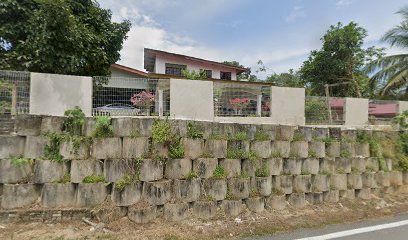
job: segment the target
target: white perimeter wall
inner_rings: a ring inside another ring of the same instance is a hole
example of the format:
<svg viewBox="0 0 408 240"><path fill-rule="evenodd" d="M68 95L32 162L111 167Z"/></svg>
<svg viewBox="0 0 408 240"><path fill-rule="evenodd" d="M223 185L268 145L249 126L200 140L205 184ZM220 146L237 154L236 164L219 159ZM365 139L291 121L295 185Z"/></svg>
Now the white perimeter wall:
<svg viewBox="0 0 408 240"><path fill-rule="evenodd" d="M347 126L359 126L368 125L368 99L356 98L345 98L344 117L346 127Z"/></svg>
<svg viewBox="0 0 408 240"><path fill-rule="evenodd" d="M213 91L213 83L210 81L188 80L174 79L170 79L170 105L171 117L178 119L200 120L207 121L214 121Z"/></svg>
<svg viewBox="0 0 408 240"><path fill-rule="evenodd" d="M305 101L305 88L297 88L275 87L271 87L271 119L272 123L276 124L289 125L305 125L305 117L304 113Z"/></svg>
<svg viewBox="0 0 408 240"><path fill-rule="evenodd" d="M92 104L92 77L73 76L52 74L35 73L31 73L30 100L30 114L45 115L60 116L64 115L65 110L78 106L83 110L86 116L91 116Z"/></svg>
<svg viewBox="0 0 408 240"><path fill-rule="evenodd" d="M191 71L192 70L198 71L201 69L212 70L212 78L216 79L220 79L220 73L221 71L226 72L231 72L231 80L236 80L236 70L229 68L224 68L218 65L215 65L197 62L198 61L190 61L186 59L173 56L166 55L156 54L155 71L155 73L164 74L165 74L165 64L168 63L178 64L183 65L187 65L187 69Z"/></svg>

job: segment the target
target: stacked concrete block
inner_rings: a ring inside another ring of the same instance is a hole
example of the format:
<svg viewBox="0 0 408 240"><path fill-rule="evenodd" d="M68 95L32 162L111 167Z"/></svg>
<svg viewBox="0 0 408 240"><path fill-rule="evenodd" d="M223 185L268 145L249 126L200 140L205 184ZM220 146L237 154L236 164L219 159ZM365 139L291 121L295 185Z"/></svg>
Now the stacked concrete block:
<svg viewBox="0 0 408 240"><path fill-rule="evenodd" d="M351 171L351 162L349 158L340 157L335 159L335 168L337 173L350 173Z"/></svg>
<svg viewBox="0 0 408 240"><path fill-rule="evenodd" d="M119 159L114 159L116 160L107 159L109 160L104 160L104 176L106 181L109 182L115 182L122 178L123 177L129 174L133 174L132 168L134 168L133 160Z"/></svg>
<svg viewBox="0 0 408 240"><path fill-rule="evenodd" d="M250 198L246 199L246 202L245 202L249 210L256 213L262 213L265 209L265 202L263 198L261 197L252 197L254 198Z"/></svg>
<svg viewBox="0 0 408 240"><path fill-rule="evenodd" d="M365 172L366 168L366 159L364 158L359 157L355 157L351 159L351 169L355 171L360 173Z"/></svg>
<svg viewBox="0 0 408 240"><path fill-rule="evenodd" d="M298 133L303 136L304 139L302 140L307 141L312 141L313 137L313 128L311 127L299 126L297 130L295 131Z"/></svg>
<svg viewBox="0 0 408 240"><path fill-rule="evenodd" d="M370 151L369 144L367 143L356 143L354 147L355 147L355 152L356 156L360 157L364 157L365 158L370 157Z"/></svg>
<svg viewBox="0 0 408 240"><path fill-rule="evenodd" d="M87 159L89 158L90 150L90 146L89 146L85 143L81 143L78 149L75 149L72 141L64 141L61 145L60 150L60 154L64 157L62 158L71 160L76 159L74 160L83 159Z"/></svg>
<svg viewBox="0 0 408 240"><path fill-rule="evenodd" d="M198 200L201 194L201 183L200 179L183 180L179 180L178 179L174 180L174 188L173 192L175 197L178 201L185 202L193 202Z"/></svg>
<svg viewBox="0 0 408 240"><path fill-rule="evenodd" d="M340 195L338 190L329 190L331 191L323 192L323 200L324 202L335 203L339 201Z"/></svg>
<svg viewBox="0 0 408 240"><path fill-rule="evenodd" d="M306 158L309 156L308 147L308 142L304 141L297 141L295 142L291 142L290 151L290 155L291 157L302 158Z"/></svg>
<svg viewBox="0 0 408 240"><path fill-rule="evenodd" d="M166 161L165 172L165 178L170 179L181 179L185 178L187 174L189 174L192 170L192 160L191 160L187 158L182 158L184 159L169 159Z"/></svg>
<svg viewBox="0 0 408 240"><path fill-rule="evenodd" d="M148 153L149 145L149 139L146 137L135 137L137 138L124 137L123 140L122 156L126 159L133 158L139 158L143 156L147 151Z"/></svg>
<svg viewBox="0 0 408 240"><path fill-rule="evenodd" d="M323 203L324 199L324 196L322 192L309 192L311 193L306 193L305 196L306 201L311 204L315 204L314 205Z"/></svg>
<svg viewBox="0 0 408 240"><path fill-rule="evenodd" d="M389 172L378 172L376 173L375 174L375 178L376 182L379 187L389 187L390 185L390 176Z"/></svg>
<svg viewBox="0 0 408 240"><path fill-rule="evenodd" d="M266 202L266 207L277 210L281 210L285 209L286 205L286 200L285 195L273 195L269 197Z"/></svg>
<svg viewBox="0 0 408 240"><path fill-rule="evenodd" d="M324 173L335 173L335 167L336 169L335 163L335 159L326 157L326 158L319 159L319 172Z"/></svg>
<svg viewBox="0 0 408 240"><path fill-rule="evenodd" d="M56 133L61 133L63 129L63 125L65 118L66 117L56 117L46 116L42 118L41 125L41 130L40 128L41 133L51 133L49 132Z"/></svg>
<svg viewBox="0 0 408 240"><path fill-rule="evenodd" d="M294 138L293 137L296 127L292 126L288 126L280 125L282 126L278 126L276 130L276 140L286 141L290 141Z"/></svg>
<svg viewBox="0 0 408 240"><path fill-rule="evenodd" d="M222 203L222 208L224 212L227 216L231 216L233 217L237 216L241 213L243 209L241 200L224 200Z"/></svg>
<svg viewBox="0 0 408 240"><path fill-rule="evenodd" d="M291 195L290 193L288 200L289 204L293 206L294 207L299 208L303 208L306 204L305 193L292 193Z"/></svg>
<svg viewBox="0 0 408 240"><path fill-rule="evenodd" d="M97 138L96 140L95 138L92 147L92 158L97 159L120 159L122 156L122 142L120 138Z"/></svg>
<svg viewBox="0 0 408 240"><path fill-rule="evenodd" d="M330 176L328 175L316 175L312 176L312 191L317 192L325 192L330 190Z"/></svg>
<svg viewBox="0 0 408 240"><path fill-rule="evenodd" d="M134 122L132 118L126 117L122 117L124 118L113 118L112 121L112 127L113 133L115 137L127 137L131 136L132 132L133 134L135 133L131 131L134 129L133 122Z"/></svg>
<svg viewBox="0 0 408 240"><path fill-rule="evenodd" d="M37 160L35 163L34 173L33 180L34 183L48 183L57 182L63 178L65 174L68 174L68 163L64 162L58 162L50 160Z"/></svg>
<svg viewBox="0 0 408 240"><path fill-rule="evenodd" d="M31 178L33 174L33 165L29 163L16 166L12 164L12 160L8 159L0 159L0 183L6 184L7 183L13 183L26 182L31 179Z"/></svg>
<svg viewBox="0 0 408 240"><path fill-rule="evenodd" d="M44 149L46 145L47 145L49 141L47 138L40 136L27 136L24 150L24 156L27 158L36 159L44 156Z"/></svg>
<svg viewBox="0 0 408 240"><path fill-rule="evenodd" d="M255 173L257 169L261 168L263 164L264 163L262 159L252 160L254 159L243 159L241 162L241 172L244 173L250 177L255 177ZM240 176L238 175L240 174L236 175L234 176ZM221 163L223 166L222 162L221 160ZM227 176L229 175L228 173Z"/></svg>
<svg viewBox="0 0 408 240"><path fill-rule="evenodd" d="M92 175L97 175L101 176L104 174L103 169L103 162L99 160L72 160L71 163L71 172L70 170L71 178L71 182L76 183L81 183L85 177Z"/></svg>
<svg viewBox="0 0 408 240"><path fill-rule="evenodd" d="M192 159L196 159L204 154L204 140L202 139L191 139L185 138L184 137L183 142L185 153L185 157Z"/></svg>
<svg viewBox="0 0 408 240"><path fill-rule="evenodd" d="M212 178L208 179L204 179L204 185L203 194L204 196L212 198L217 201L224 200L225 196L226 196L228 187L227 186L227 181L224 179L217 179Z"/></svg>
<svg viewBox="0 0 408 240"><path fill-rule="evenodd" d="M377 188L378 186L375 179L375 174L376 173L372 172L361 173L362 178L362 182L363 188Z"/></svg>
<svg viewBox="0 0 408 240"><path fill-rule="evenodd" d="M0 159L22 156L24 154L25 138L20 136L0 136Z"/></svg>
<svg viewBox="0 0 408 240"><path fill-rule="evenodd" d="M334 174L330 176L330 185L331 189L336 190L346 190L347 188L348 179L347 178L347 174Z"/></svg>
<svg viewBox="0 0 408 240"><path fill-rule="evenodd" d="M274 176L281 175L283 171L283 161L285 161L281 158L271 158L266 160L267 167L269 171L269 174Z"/></svg>
<svg viewBox="0 0 408 240"><path fill-rule="evenodd" d="M302 166L302 160L294 158L290 158L288 159L284 159L283 162L283 173L286 174L295 175L299 175L301 174Z"/></svg>
<svg viewBox="0 0 408 240"><path fill-rule="evenodd" d="M346 142L341 142L340 149L340 155L347 155L347 157L354 157L356 156L354 143Z"/></svg>
<svg viewBox="0 0 408 240"><path fill-rule="evenodd" d="M165 204L170 201L170 200L172 196L172 181L170 180L160 180L162 181L149 182L145 182L144 184L143 193L143 197L149 204L154 205L161 205Z"/></svg>
<svg viewBox="0 0 408 240"><path fill-rule="evenodd" d="M366 188L364 189L359 189L355 191L356 197L364 200L369 200L371 197L371 190L370 188Z"/></svg>
<svg viewBox="0 0 408 240"><path fill-rule="evenodd" d="M16 185L8 184L4 184L3 189L3 194L1 204L2 209L12 209L19 208L28 207L37 202L37 201L41 194L41 186L32 184L22 184Z"/></svg>
<svg viewBox="0 0 408 240"><path fill-rule="evenodd" d="M225 158L227 153L227 141L225 140L219 140L209 139L205 141L205 152L208 153L212 154L215 158Z"/></svg>
<svg viewBox="0 0 408 240"><path fill-rule="evenodd" d="M251 143L251 150L255 152L260 158L269 158L271 155L271 142L269 141L255 141Z"/></svg>
<svg viewBox="0 0 408 240"><path fill-rule="evenodd" d="M272 191L272 178L271 176L269 177L256 177L255 180L255 184L258 195L259 194L262 196L267 196L271 195Z"/></svg>
<svg viewBox="0 0 408 240"><path fill-rule="evenodd" d="M42 189L41 200L41 205L46 208L58 208L75 207L74 202L75 204L75 192L76 190L74 184L70 183L45 183Z"/></svg>
<svg viewBox="0 0 408 240"><path fill-rule="evenodd" d="M355 199L356 195L355 197L355 189L346 189L348 190L343 190L339 191L339 194L340 198L348 199L352 200Z"/></svg>
<svg viewBox="0 0 408 240"><path fill-rule="evenodd" d="M357 174L351 173L347 175L347 184L349 189L362 189L363 187L362 178L361 174Z"/></svg>
<svg viewBox="0 0 408 240"><path fill-rule="evenodd" d="M179 221L183 220L187 218L189 214L189 207L188 203L179 203L171 204L169 203L164 205L164 219L168 221Z"/></svg>
<svg viewBox="0 0 408 240"><path fill-rule="evenodd" d="M78 207L91 208L96 206L104 202L108 195L108 191L106 185L105 187L105 183L79 183L77 189L76 202L76 206Z"/></svg>
<svg viewBox="0 0 408 240"><path fill-rule="evenodd" d="M218 164L218 159L214 158L199 158L194 160L193 161L193 170L198 176L198 177L206 179L212 177L215 170Z"/></svg>
<svg viewBox="0 0 408 240"><path fill-rule="evenodd" d="M229 178L227 182L228 186L228 190L229 190L231 195L235 198L241 199L245 199L249 197L250 190L249 185L249 178L231 178L230 180Z"/></svg>
<svg viewBox="0 0 408 240"><path fill-rule="evenodd" d="M335 141L328 144L327 143L326 150L326 154L328 157L335 158L340 157L341 147L340 142L337 142Z"/></svg>
<svg viewBox="0 0 408 240"><path fill-rule="evenodd" d="M378 172L379 170L379 162L377 158L370 157L372 158L366 158L366 171L374 172Z"/></svg>
<svg viewBox="0 0 408 240"><path fill-rule="evenodd" d="M148 206L145 208L130 207L128 211L128 216L129 220L134 221L132 222L143 224L148 223L152 221L157 218L156 217L157 207L155 206Z"/></svg>
<svg viewBox="0 0 408 240"><path fill-rule="evenodd" d="M402 172L396 171L392 171L390 172L389 173L390 185L393 186L401 186L403 183L403 176Z"/></svg>
<svg viewBox="0 0 408 240"><path fill-rule="evenodd" d="M159 180L163 178L163 171L164 167L163 163L157 160L151 159L144 159L140 167L140 175L139 177L141 181L147 181L145 182Z"/></svg>
<svg viewBox="0 0 408 240"><path fill-rule="evenodd" d="M36 115L31 115L25 114L23 115L19 114L15 116L14 125L14 133L19 136L36 136L40 135L41 132L42 116Z"/></svg>
<svg viewBox="0 0 408 240"><path fill-rule="evenodd" d="M133 182L123 188L125 189L119 189L118 191L116 184L113 187L111 198L115 205L120 206L129 206L138 203L142 198L143 183L141 182Z"/></svg>
<svg viewBox="0 0 408 240"><path fill-rule="evenodd" d="M311 175L297 175L299 176L294 176L293 181L293 192L296 193L306 193L311 192L312 188L312 182Z"/></svg>
<svg viewBox="0 0 408 240"><path fill-rule="evenodd" d="M309 142L309 155L316 155L313 157L322 158L326 156L326 154L325 143L323 142L315 141L311 141L313 142Z"/></svg>
<svg viewBox="0 0 408 240"><path fill-rule="evenodd" d="M241 174L241 159L223 159L220 163L221 166L223 166L225 173L227 178L239 177Z"/></svg>
<svg viewBox="0 0 408 240"><path fill-rule="evenodd" d="M279 177L280 185L280 189L283 193L287 194L291 194L293 191L293 176L289 175L283 175Z"/></svg>
<svg viewBox="0 0 408 240"><path fill-rule="evenodd" d="M217 207L214 201L198 201L194 203L193 208L193 212L196 217L202 219L209 219L213 218L216 215L217 211Z"/></svg>
<svg viewBox="0 0 408 240"><path fill-rule="evenodd" d="M301 172L304 174L318 174L319 170L319 160L315 158L307 158L302 161L302 168Z"/></svg>
<svg viewBox="0 0 408 240"><path fill-rule="evenodd" d="M281 158L281 157L285 158L289 157L290 153L290 148L291 146L289 141L284 141L276 140L272 142L271 149L271 153L272 157L276 157Z"/></svg>

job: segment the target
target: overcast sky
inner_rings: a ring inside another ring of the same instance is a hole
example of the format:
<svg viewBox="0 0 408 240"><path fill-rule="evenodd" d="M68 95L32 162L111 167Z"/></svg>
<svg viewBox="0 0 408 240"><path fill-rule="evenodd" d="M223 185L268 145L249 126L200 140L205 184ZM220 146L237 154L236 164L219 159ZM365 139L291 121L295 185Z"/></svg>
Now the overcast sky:
<svg viewBox="0 0 408 240"><path fill-rule="evenodd" d="M189 55L216 61L235 60L246 66L251 67L255 70L257 61L261 59L268 68L277 73L284 72L291 68L298 69L306 58L311 50L320 48L321 43L320 39L330 25L335 24L340 21L346 24L353 20L368 30L366 41L367 46L373 45L387 47L389 46L379 41L384 32L401 22L401 16L394 13L408 4L406 0L99 0L101 7L111 9L113 13L113 21L128 19L132 21L132 28L128 34L129 38L125 43L121 55L120 63L127 66L143 70L143 48L145 47ZM387 49L388 53L399 53L400 49Z"/></svg>

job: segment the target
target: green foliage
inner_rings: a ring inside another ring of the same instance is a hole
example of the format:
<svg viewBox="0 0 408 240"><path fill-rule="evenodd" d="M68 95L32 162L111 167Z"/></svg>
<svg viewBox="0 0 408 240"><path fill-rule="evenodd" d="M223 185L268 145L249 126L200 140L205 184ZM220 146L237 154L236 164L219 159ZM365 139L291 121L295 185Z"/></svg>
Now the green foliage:
<svg viewBox="0 0 408 240"><path fill-rule="evenodd" d="M74 135L78 136L82 135L82 129L85 123L85 115L81 109L77 106L73 109L66 110L64 114L66 118L63 123L63 127L64 131L68 133L70 135Z"/></svg>
<svg viewBox="0 0 408 240"><path fill-rule="evenodd" d="M332 143L336 141L336 139L330 136L325 138L322 140L324 142L326 146L330 146Z"/></svg>
<svg viewBox="0 0 408 240"><path fill-rule="evenodd" d="M171 129L171 125L169 120L168 119L162 120L164 119L156 119L153 124L152 127L152 137L153 143L163 143L165 144L171 141L171 134L172 136Z"/></svg>
<svg viewBox="0 0 408 240"><path fill-rule="evenodd" d="M185 177L186 180L191 180L197 178L198 178L198 176L196 172L192 171L190 171Z"/></svg>
<svg viewBox="0 0 408 240"><path fill-rule="evenodd" d="M313 99L307 99L305 102L305 115L306 121L310 124L315 124L324 123L324 121L329 120L327 103L326 102L319 99L311 98Z"/></svg>
<svg viewBox="0 0 408 240"><path fill-rule="evenodd" d="M239 178L243 179L247 179L250 178L250 177L247 172L243 171L241 171L241 175L240 173Z"/></svg>
<svg viewBox="0 0 408 240"><path fill-rule="evenodd" d="M264 162L260 168L256 169L255 174L256 177L268 177L270 172L269 171L269 170L266 163Z"/></svg>
<svg viewBox="0 0 408 240"><path fill-rule="evenodd" d="M214 170L213 174L213 178L218 179L224 179L226 177L224 167L221 165L217 165L217 166Z"/></svg>
<svg viewBox="0 0 408 240"><path fill-rule="evenodd" d="M95 1L38 0L2 0L0 10L0 34L1 38L0 51L0 66L4 69L9 69L22 71L41 72L76 75L99 76L106 76L110 74L109 66L120 59L120 52L127 33L130 29L130 21L119 23L111 22L112 11L100 8L99 4Z"/></svg>
<svg viewBox="0 0 408 240"><path fill-rule="evenodd" d="M62 178L59 180L55 182L57 183L62 183L60 184L70 183L71 181L71 175L69 173L65 173L67 174L64 174Z"/></svg>
<svg viewBox="0 0 408 240"><path fill-rule="evenodd" d="M105 177L100 175L89 175L84 178L82 182L85 183L94 183L105 182Z"/></svg>
<svg viewBox="0 0 408 240"><path fill-rule="evenodd" d="M247 155L248 160L253 161L255 161L259 159L260 158L257 152L253 150L250 150Z"/></svg>
<svg viewBox="0 0 408 240"><path fill-rule="evenodd" d="M365 68L366 73L371 75L370 86L380 87L376 89L375 94L379 95L382 98L407 98L408 63L408 54L407 52L394 55L385 56L369 63ZM385 33L382 40L389 43L392 46L396 46L407 51L408 47L408 6L404 6L398 13L403 16L403 20L401 23Z"/></svg>
<svg viewBox="0 0 408 240"><path fill-rule="evenodd" d="M281 158L282 156L282 155L281 151L274 150L271 154L271 157L276 158Z"/></svg>
<svg viewBox="0 0 408 240"><path fill-rule="evenodd" d="M361 130L357 130L356 138L358 143L369 143L371 139L371 136L369 135L367 131Z"/></svg>
<svg viewBox="0 0 408 240"><path fill-rule="evenodd" d="M372 59L383 55L383 49L378 49L373 47L363 48L364 40L367 35L367 31L354 22L350 22L349 24L344 26L340 22L336 25L332 25L321 39L323 44L322 49L312 51L308 59L303 64L300 70L300 76L311 88L311 95L325 95L325 84L330 84L349 83L339 85L330 89L333 96L355 96L360 97L369 95L368 84L369 78L361 71L364 64Z"/></svg>
<svg viewBox="0 0 408 240"><path fill-rule="evenodd" d="M208 152L204 152L204 153L200 155L200 158L214 158L214 155Z"/></svg>
<svg viewBox="0 0 408 240"><path fill-rule="evenodd" d="M270 137L267 133L260 129L257 129L255 135L255 141L266 141L270 140Z"/></svg>
<svg viewBox="0 0 408 240"><path fill-rule="evenodd" d="M210 135L209 139L218 140L227 140L228 138L226 134L223 134L219 132L214 132Z"/></svg>
<svg viewBox="0 0 408 240"><path fill-rule="evenodd" d="M308 157L312 158L316 158L317 156L317 154L315 150L309 149L308 152Z"/></svg>
<svg viewBox="0 0 408 240"><path fill-rule="evenodd" d="M32 159L23 157L24 156L20 156L18 157L12 157L11 160L11 165L15 166L13 167L18 167L23 166L29 164L29 165L33 165L34 161Z"/></svg>
<svg viewBox="0 0 408 240"><path fill-rule="evenodd" d="M137 180L134 175L125 175L115 182L115 189L120 192L122 192L126 187L127 186L137 181Z"/></svg>
<svg viewBox="0 0 408 240"><path fill-rule="evenodd" d="M408 172L408 157L406 156L400 156L399 160L398 161L398 168L405 172Z"/></svg>
<svg viewBox="0 0 408 240"><path fill-rule="evenodd" d="M95 138L101 138L112 137L113 135L113 130L111 118L107 116L98 116L96 117L95 118L95 129L93 134Z"/></svg>
<svg viewBox="0 0 408 240"><path fill-rule="evenodd" d="M331 174L332 173L326 170L320 170L319 173L321 175L325 175L330 176Z"/></svg>
<svg viewBox="0 0 408 240"><path fill-rule="evenodd" d="M182 77L183 75L186 79L193 80L200 80L207 79L207 76L205 71L203 70L198 71L192 70L191 71L186 69L182 69L181 74L182 72Z"/></svg>
<svg viewBox="0 0 408 240"><path fill-rule="evenodd" d="M194 123L190 122L187 125L187 137L193 139L202 139L203 137L203 131L200 130Z"/></svg>
<svg viewBox="0 0 408 240"><path fill-rule="evenodd" d="M403 111L401 114L400 114L396 116L393 120L393 123L398 124L400 128L400 129L405 130L408 128L408 110Z"/></svg>
<svg viewBox="0 0 408 240"><path fill-rule="evenodd" d="M299 141L305 141L305 135L298 130L297 129L294 133L292 141L296 142Z"/></svg>
<svg viewBox="0 0 408 240"><path fill-rule="evenodd" d="M173 136L173 138L169 145L169 157L173 159L183 158L184 156L185 150L184 152L184 147L181 141L181 137L175 136Z"/></svg>
<svg viewBox="0 0 408 240"><path fill-rule="evenodd" d="M245 141L249 140L249 138L246 132L240 131L236 132L235 135L229 140L241 141Z"/></svg>
<svg viewBox="0 0 408 240"><path fill-rule="evenodd" d="M45 136L48 137L49 141L48 145L47 143L44 149L44 158L49 160L53 160L58 162L62 162L63 161L63 157L60 153L60 149L61 145L65 140L65 138L63 135L56 133L46 133Z"/></svg>
<svg viewBox="0 0 408 240"><path fill-rule="evenodd" d="M248 157L248 153L243 149L237 148L228 148L227 151L227 155L226 157L230 159L246 159Z"/></svg>
<svg viewBox="0 0 408 240"><path fill-rule="evenodd" d="M340 153L340 157L345 158L350 158L351 156L351 155L350 151L346 150L341 150Z"/></svg>
<svg viewBox="0 0 408 240"><path fill-rule="evenodd" d="M290 70L286 73L279 73L281 74L274 73L266 78L266 82L272 83L274 86L287 87L296 87L303 88L305 87L305 83L300 77L298 72L293 70L294 69L288 69Z"/></svg>
<svg viewBox="0 0 408 240"><path fill-rule="evenodd" d="M82 136L67 136L67 141L69 141L72 145L72 149L71 154L78 155L80 147L83 146L87 149L90 147L93 141L94 140L90 137Z"/></svg>
<svg viewBox="0 0 408 240"><path fill-rule="evenodd" d="M275 195L279 196L284 195L284 193L282 189L279 189L274 187L273 189L272 187L272 194Z"/></svg>

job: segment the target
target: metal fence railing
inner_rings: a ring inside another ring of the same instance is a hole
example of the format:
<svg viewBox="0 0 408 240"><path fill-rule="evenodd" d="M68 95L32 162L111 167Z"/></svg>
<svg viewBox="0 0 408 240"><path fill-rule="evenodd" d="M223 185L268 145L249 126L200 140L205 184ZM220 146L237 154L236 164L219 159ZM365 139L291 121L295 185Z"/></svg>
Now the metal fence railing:
<svg viewBox="0 0 408 240"><path fill-rule="evenodd" d="M397 116L399 111L399 103L398 101L386 100L369 100L368 116L370 124L375 125L388 125L392 123L393 118Z"/></svg>
<svg viewBox="0 0 408 240"><path fill-rule="evenodd" d="M305 100L305 114L306 124L313 125L340 125L344 124L344 113L345 99L341 98L337 98L331 97L330 98L320 97L307 96Z"/></svg>
<svg viewBox="0 0 408 240"><path fill-rule="evenodd" d="M133 78L111 77L93 77L94 87L93 95L92 114L94 116L108 115L109 116L166 116L170 114L170 83L168 79Z"/></svg>
<svg viewBox="0 0 408 240"><path fill-rule="evenodd" d="M271 86L269 85L252 84L236 83L214 82L214 88L213 97L215 116L224 117L266 117L270 116L270 102Z"/></svg>
<svg viewBox="0 0 408 240"><path fill-rule="evenodd" d="M30 94L30 73L28 72L6 71L0 70L0 115L12 115L24 113L29 113L29 108L30 100L29 102Z"/></svg>

